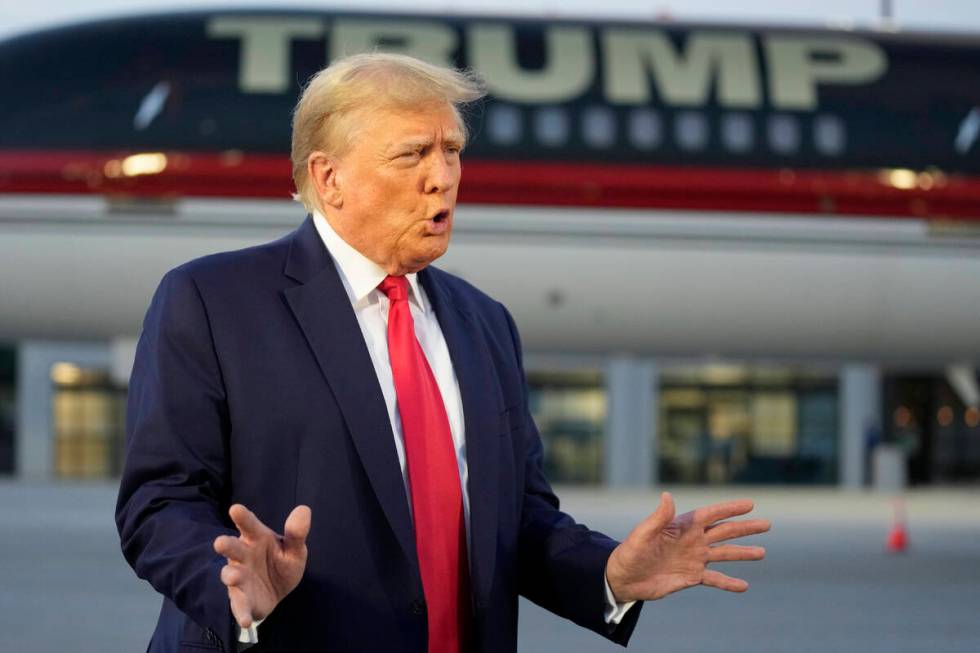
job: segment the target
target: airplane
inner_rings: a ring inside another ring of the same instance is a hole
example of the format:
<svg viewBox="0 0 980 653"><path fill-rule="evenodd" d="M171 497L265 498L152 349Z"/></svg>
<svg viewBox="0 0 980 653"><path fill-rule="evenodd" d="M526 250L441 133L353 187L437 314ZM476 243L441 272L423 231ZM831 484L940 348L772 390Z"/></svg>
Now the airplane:
<svg viewBox="0 0 980 653"><path fill-rule="evenodd" d="M980 316L980 89L973 78L980 62L980 40L967 36L713 25L269 9L164 12L93 21L14 36L0 43L0 340L134 338L154 287L167 269L196 256L273 239L299 225L306 211L291 199L289 148L290 111L305 80L337 56L376 49L407 53L433 62L480 70L490 96L465 112L472 139L467 147L453 244L439 265L472 281L512 309L529 351L828 361L859 359L931 367L978 362Z"/></svg>

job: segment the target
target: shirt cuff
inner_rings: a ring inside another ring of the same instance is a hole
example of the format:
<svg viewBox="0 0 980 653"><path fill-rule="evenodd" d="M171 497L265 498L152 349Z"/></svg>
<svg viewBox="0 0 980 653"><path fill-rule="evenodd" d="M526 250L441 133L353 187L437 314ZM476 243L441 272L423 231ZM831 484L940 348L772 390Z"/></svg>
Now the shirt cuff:
<svg viewBox="0 0 980 653"><path fill-rule="evenodd" d="M258 636L257 629L264 620L255 620L248 629L239 627L239 631L238 642L241 644L248 644L250 645L258 643Z"/></svg>
<svg viewBox="0 0 980 653"><path fill-rule="evenodd" d="M631 601L624 603L617 602L607 580L604 575L605 600L606 605L604 613L604 621L608 624L619 625L623 618L636 601Z"/></svg>

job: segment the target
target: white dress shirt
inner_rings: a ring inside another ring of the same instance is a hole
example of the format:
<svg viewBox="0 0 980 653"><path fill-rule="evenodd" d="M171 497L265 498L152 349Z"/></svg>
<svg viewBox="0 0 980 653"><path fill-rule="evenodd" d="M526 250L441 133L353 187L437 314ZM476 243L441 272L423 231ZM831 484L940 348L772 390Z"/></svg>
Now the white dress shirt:
<svg viewBox="0 0 980 653"><path fill-rule="evenodd" d="M377 286L388 276L386 271L352 247L335 232L321 213L315 212L314 224L335 263L343 285L351 302L384 397L407 497L410 496L404 440L388 349L387 326L390 303L387 297ZM450 427L461 483L464 519L469 533L469 500L467 490L467 468L462 399L448 348L434 311L415 273L405 275L409 285L409 304L416 335L438 385L444 404ZM408 505L411 515L411 502L409 498Z"/></svg>
<svg viewBox="0 0 980 653"><path fill-rule="evenodd" d="M386 271L355 249L338 235L319 211L313 213L314 224L334 262L357 319L384 397L407 497L410 497L404 441L395 388L388 352L387 323L390 302L385 294L376 287L388 276ZM470 513L467 483L468 478L462 401L458 383L445 339L425 291L418 282L416 273L406 275L409 285L409 304L416 335L440 390L450 426L460 477L465 525L468 535L470 531ZM617 604L607 583L605 621L618 624L633 603ZM258 622L248 629L240 629L239 642L247 644L256 643ZM411 516L411 502L409 498L408 507Z"/></svg>

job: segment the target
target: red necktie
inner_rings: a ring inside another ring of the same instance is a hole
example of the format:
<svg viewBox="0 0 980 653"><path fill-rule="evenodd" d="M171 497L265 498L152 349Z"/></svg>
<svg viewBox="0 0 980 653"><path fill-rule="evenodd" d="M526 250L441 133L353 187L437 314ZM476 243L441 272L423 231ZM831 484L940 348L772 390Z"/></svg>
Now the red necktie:
<svg viewBox="0 0 980 653"><path fill-rule="evenodd" d="M439 388L415 334L408 298L408 284L406 278L388 276L378 287L390 300L387 329L389 353L403 433L419 563L427 610L429 653L458 653L462 650L469 614L469 578L460 477L448 418Z"/></svg>

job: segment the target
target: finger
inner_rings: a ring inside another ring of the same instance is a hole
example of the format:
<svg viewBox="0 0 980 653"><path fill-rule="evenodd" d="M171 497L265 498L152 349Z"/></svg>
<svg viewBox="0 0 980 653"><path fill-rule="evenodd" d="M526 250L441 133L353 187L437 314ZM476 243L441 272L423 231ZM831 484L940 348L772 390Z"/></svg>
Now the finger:
<svg viewBox="0 0 980 653"><path fill-rule="evenodd" d="M706 570L702 577L702 584L706 586L713 587L726 591L742 593L748 589L749 585L746 581L728 576L720 572L712 570Z"/></svg>
<svg viewBox="0 0 980 653"><path fill-rule="evenodd" d="M660 502L656 510L639 524L635 530L639 536L645 539L651 539L659 534L674 518L676 508L671 493L667 492L662 492Z"/></svg>
<svg viewBox="0 0 980 653"><path fill-rule="evenodd" d="M771 523L767 520L763 519L753 519L749 520L727 522L711 525L706 528L706 539L709 544L713 544L719 542L764 533L769 531L771 527Z"/></svg>
<svg viewBox="0 0 980 653"><path fill-rule="evenodd" d="M746 514L752 510L754 506L753 501L746 499L735 500L719 503L699 508L695 511L694 518L695 521L702 524L711 524L717 521Z"/></svg>
<svg viewBox="0 0 980 653"><path fill-rule="evenodd" d="M239 626L244 629L249 628L253 622L253 618L250 603L246 594L239 587L229 587L229 597L231 610Z"/></svg>
<svg viewBox="0 0 980 653"><path fill-rule="evenodd" d="M311 509L307 506L301 505L294 508L285 521L284 530L284 545L287 550L294 551L300 551L305 546L305 542L311 527Z"/></svg>
<svg viewBox="0 0 980 653"><path fill-rule="evenodd" d="M226 565L221 569L220 576L221 582L230 588L241 585L245 578L245 572L242 567L238 566Z"/></svg>
<svg viewBox="0 0 980 653"><path fill-rule="evenodd" d="M247 555L247 545L238 537L234 536L222 535L215 539L213 547L217 553L229 559L238 562L244 561Z"/></svg>
<svg viewBox="0 0 980 653"><path fill-rule="evenodd" d="M765 556L765 548L756 546L722 545L709 548L708 562L710 562L762 560Z"/></svg>
<svg viewBox="0 0 980 653"><path fill-rule="evenodd" d="M269 533L270 529L259 520L251 511L241 504L233 504L229 510L229 515L236 526L242 535L250 539L258 539Z"/></svg>

